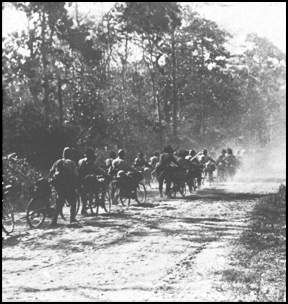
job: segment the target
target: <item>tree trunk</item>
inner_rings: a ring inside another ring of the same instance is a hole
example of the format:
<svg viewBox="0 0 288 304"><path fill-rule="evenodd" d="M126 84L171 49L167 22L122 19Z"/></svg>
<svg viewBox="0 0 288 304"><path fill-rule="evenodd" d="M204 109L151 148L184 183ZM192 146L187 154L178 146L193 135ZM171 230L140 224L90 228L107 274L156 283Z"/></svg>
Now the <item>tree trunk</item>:
<svg viewBox="0 0 288 304"><path fill-rule="evenodd" d="M163 146L163 128L162 123L161 106L159 96L159 92L157 91L155 77L155 72L150 70L150 75L152 83L153 101L153 106L155 110L157 116L158 122L159 131L159 136L160 150L162 150ZM151 40L149 38L149 43L151 51L150 54L150 59L152 63L153 63L153 56L152 52L153 52ZM155 64L153 64L153 68L156 72L157 63L157 60L156 59Z"/></svg>
<svg viewBox="0 0 288 304"><path fill-rule="evenodd" d="M78 28L80 26L79 13L78 4L79 3L75 2L75 17Z"/></svg>
<svg viewBox="0 0 288 304"><path fill-rule="evenodd" d="M58 76L58 94L59 110L59 125L62 126L63 126L63 106L62 93L62 89L61 87L62 81L60 76Z"/></svg>
<svg viewBox="0 0 288 304"><path fill-rule="evenodd" d="M201 61L202 71L201 75L200 92L200 99L201 107L200 112L201 110L200 117L200 136L203 141L205 140L204 136L205 130L205 120L204 122L205 116L205 102L203 94L203 90L204 72L204 68L205 64L204 59L204 54L203 41L201 41Z"/></svg>
<svg viewBox="0 0 288 304"><path fill-rule="evenodd" d="M159 136L160 150L162 151L164 143L163 141L164 139L163 133L162 118L161 112L160 101L159 95L157 95L157 110L159 126Z"/></svg>
<svg viewBox="0 0 288 304"><path fill-rule="evenodd" d="M44 115L46 123L48 123L49 115L49 104L48 106L49 98L49 87L47 71L47 63L46 44L45 34L46 30L46 23L45 12L42 12L42 22L41 27L42 25L41 33L42 39L41 52L42 57L43 73L44 74L43 78L44 98L43 96L44 111Z"/></svg>
<svg viewBox="0 0 288 304"><path fill-rule="evenodd" d="M124 97L126 90L126 72L128 56L128 35L126 35L125 40L125 50L124 59L121 55L122 63L122 86L121 99L122 103L123 127L123 134L122 143L123 147L125 147L126 139L125 141L126 133L126 108L125 95Z"/></svg>
<svg viewBox="0 0 288 304"><path fill-rule="evenodd" d="M172 90L173 94L172 113L172 131L173 139L176 143L177 142L178 136L177 131L178 133L177 127L178 129L177 117L178 105L177 96L176 77L176 58L175 39L175 28L172 32L171 39L172 45Z"/></svg>
<svg viewBox="0 0 288 304"><path fill-rule="evenodd" d="M107 48L108 52L107 63L107 80L108 78L110 82L110 58L112 51L112 44L110 42L110 17L108 20L107 28L108 44Z"/></svg>

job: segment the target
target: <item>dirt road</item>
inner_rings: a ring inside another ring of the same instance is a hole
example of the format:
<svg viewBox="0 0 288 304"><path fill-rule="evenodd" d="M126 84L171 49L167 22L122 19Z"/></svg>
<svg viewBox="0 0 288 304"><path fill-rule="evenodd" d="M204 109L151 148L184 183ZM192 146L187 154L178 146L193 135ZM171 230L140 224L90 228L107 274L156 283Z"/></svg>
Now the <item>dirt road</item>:
<svg viewBox="0 0 288 304"><path fill-rule="evenodd" d="M148 202L141 206L134 205L127 209L116 207L109 216L102 214L97 217L79 218L84 227L78 228L67 227L67 223L63 222L55 229L29 230L24 224L23 220L19 220L15 234L3 240L2 251L2 301L213 301L238 301L237 297L221 280L221 276L227 265L227 260L236 240L249 225L249 217L257 199L262 194L275 191L279 184L274 182L261 183L220 185L204 189L185 199L159 200L155 190L149 192Z"/></svg>

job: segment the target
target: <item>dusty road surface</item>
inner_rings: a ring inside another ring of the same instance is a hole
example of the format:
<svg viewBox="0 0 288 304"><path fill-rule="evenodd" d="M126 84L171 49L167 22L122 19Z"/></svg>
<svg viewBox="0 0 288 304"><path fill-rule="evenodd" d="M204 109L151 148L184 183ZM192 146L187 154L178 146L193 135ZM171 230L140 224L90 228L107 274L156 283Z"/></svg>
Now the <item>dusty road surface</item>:
<svg viewBox="0 0 288 304"><path fill-rule="evenodd" d="M133 205L128 209L113 206L115 210L109 215L101 214L97 217L79 217L82 227L68 227L64 221L55 230L48 227L38 230L28 229L23 220L18 220L16 232L11 236L2 240L2 300L7 301L215 301L238 301L237 296L221 280L221 276L227 265L227 259L234 245L233 243L249 225L250 214L258 197L266 193L276 191L279 183L273 181L255 183L236 183L228 185L220 184L204 188L186 199L160 200L155 190L150 190L147 203L141 206Z"/></svg>

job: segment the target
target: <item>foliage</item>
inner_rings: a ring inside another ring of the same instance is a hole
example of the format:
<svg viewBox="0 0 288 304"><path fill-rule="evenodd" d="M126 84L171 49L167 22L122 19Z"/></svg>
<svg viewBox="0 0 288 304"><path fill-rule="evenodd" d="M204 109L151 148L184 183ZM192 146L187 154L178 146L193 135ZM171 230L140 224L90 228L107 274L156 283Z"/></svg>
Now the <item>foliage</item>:
<svg viewBox="0 0 288 304"><path fill-rule="evenodd" d="M3 89L4 151L8 153L14 152L26 158L39 168L48 168L66 145L77 147L82 152L88 145L102 151L124 147L133 155L140 150L149 153L159 150L167 143L188 148L214 147L219 148L225 143L234 141L235 145L244 137L246 143L255 142L267 144L272 138L271 128L280 129L284 126L283 109L285 94L285 55L265 39L251 33L247 38L247 50L241 55L232 55L226 46L231 36L214 22L203 18L190 8L175 2L130 2L118 3L97 22L89 16L80 16L77 3L63 2L16 2L11 5L27 14L29 28L25 31L13 33L2 40Z"/></svg>
<svg viewBox="0 0 288 304"><path fill-rule="evenodd" d="M258 143L266 144L272 140L270 132L274 124L279 118L282 112L281 105L284 101L283 96L285 91L284 87L286 82L286 55L264 38L259 37L254 34L247 35L247 43L250 43L250 48L245 53L241 63L247 67L247 72L243 76L244 84L242 84L243 92L242 100L246 101L246 107L249 110L241 118L246 120L243 125L244 129L248 130L253 135L246 134L251 138Z"/></svg>
<svg viewBox="0 0 288 304"><path fill-rule="evenodd" d="M36 170L28 163L26 159L20 158L14 153L2 157L2 183L4 182L5 185L12 185L13 189L11 192L11 197L13 200L13 205L18 209L23 211L25 208L30 198L31 193L31 189L34 183L41 177L41 173Z"/></svg>
<svg viewBox="0 0 288 304"><path fill-rule="evenodd" d="M238 295L235 301L245 301L247 300L261 302L285 302L286 296L286 198L286 186L281 184L278 193L265 196L257 202L252 213L252 218L250 227L242 234L233 251L231 257L230 268L224 271L222 279L228 284L229 289L233 289L234 293Z"/></svg>
<svg viewBox="0 0 288 304"><path fill-rule="evenodd" d="M62 151L65 146L72 146L76 144L75 137L77 133L77 129L70 125L60 126L56 124L47 126L43 124L44 118L43 114L30 102L7 108L4 113L3 120L5 127L3 131L3 139L4 143L3 150L4 153L9 153L12 151L27 158L32 165L43 170L48 169L52 162L61 155Z"/></svg>

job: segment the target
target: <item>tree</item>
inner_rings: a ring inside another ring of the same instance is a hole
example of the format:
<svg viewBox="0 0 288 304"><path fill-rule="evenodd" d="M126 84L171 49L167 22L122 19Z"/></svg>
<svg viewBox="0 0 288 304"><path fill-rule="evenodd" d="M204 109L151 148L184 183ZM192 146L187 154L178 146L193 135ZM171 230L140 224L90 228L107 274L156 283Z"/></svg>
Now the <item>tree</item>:
<svg viewBox="0 0 288 304"><path fill-rule="evenodd" d="M119 20L123 24L121 30L135 35L134 39L136 44L142 48L143 54L143 62L145 63L148 70L152 86L153 102L154 110L157 114L161 148L163 145L162 118L160 104L158 93L160 89L157 80L157 73L159 76L159 65L158 61L164 53L161 47L165 42L165 40L169 34L173 36L176 27L180 25L180 9L176 2L160 2L156 3L134 2L136 3L127 2L125 6L120 6L119 10L121 14ZM174 128L176 131L176 116L174 116ZM174 93L175 108L176 110L176 101L177 97ZM174 71L175 73L176 68L174 63ZM174 74L174 79L177 76Z"/></svg>
<svg viewBox="0 0 288 304"><path fill-rule="evenodd" d="M227 50L226 43L232 36L215 23L202 17L196 12L175 2L130 2L118 3L96 22L94 14L80 15L77 3L57 2L16 2L14 7L25 12L29 22L29 29L20 33L13 33L2 41L3 89L4 144L6 152L18 152L33 159L37 156L47 166L60 152L64 145L73 145L82 150L88 145L100 149L116 149L122 147L134 154L141 150L150 153L163 148L165 143L184 148L220 147L244 137L264 143L272 137L271 126L280 127L280 116L285 107L285 56L268 41L255 35L250 35L246 43L252 45L243 55L233 55ZM50 156L44 161L47 150ZM30 126L35 121L34 127Z"/></svg>
<svg viewBox="0 0 288 304"><path fill-rule="evenodd" d="M279 118L282 109L281 104L284 104L283 92L286 76L286 55L266 39L262 38L255 34L249 34L246 40L249 47L246 51L241 59L241 65L246 66L246 72L243 76L243 93L242 100L246 102L247 114L242 116L243 126L248 132L246 136L250 138L250 142L258 142L262 144L268 143L271 139L271 131L275 123Z"/></svg>

